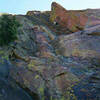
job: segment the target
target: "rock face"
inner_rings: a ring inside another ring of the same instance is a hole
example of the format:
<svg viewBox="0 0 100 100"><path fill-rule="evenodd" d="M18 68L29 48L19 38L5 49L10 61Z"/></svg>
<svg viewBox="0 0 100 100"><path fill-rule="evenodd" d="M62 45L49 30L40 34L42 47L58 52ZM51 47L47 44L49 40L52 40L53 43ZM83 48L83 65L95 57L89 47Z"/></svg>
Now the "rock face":
<svg viewBox="0 0 100 100"><path fill-rule="evenodd" d="M54 47L56 48L56 52L59 54L63 55L64 56L71 57L69 56L74 56L86 58L100 58L100 52L99 54L100 50L100 44L99 46L100 39L100 35L99 37L100 31L100 27L99 25L97 26L86 29L83 33L82 31L78 32L72 34L67 36L68 35L59 36L55 43Z"/></svg>
<svg viewBox="0 0 100 100"><path fill-rule="evenodd" d="M18 83L25 88L28 88L33 94L37 94L39 99L40 100L47 100L47 99L49 100L50 98L60 100L69 94L66 94L67 89L72 87L72 85L74 85L79 81L78 77L75 77L77 76L69 72L67 68L62 66L58 63L56 59L54 59L56 60L51 62L50 60L54 60L52 59L44 59L44 62L43 59L35 58L34 58L28 63L30 64L28 64L24 62L23 63L19 61L17 62L19 63L13 63L18 66L14 67L13 68L10 73L12 73L10 74L14 76L13 77ZM69 97L65 97L67 98Z"/></svg>
<svg viewBox="0 0 100 100"><path fill-rule="evenodd" d="M100 9L87 9L86 11L88 16L92 16L100 18Z"/></svg>
<svg viewBox="0 0 100 100"><path fill-rule="evenodd" d="M60 36L57 41L57 45L55 47L57 48L56 51L57 52L62 55L65 56L70 56L68 57L73 56L74 56L86 58L90 57L91 58L100 58L100 53L99 55L100 49L100 44L99 46L100 38L100 37L95 36L95 32L94 35L88 35L74 34L67 36L63 35L65 36Z"/></svg>
<svg viewBox="0 0 100 100"><path fill-rule="evenodd" d="M94 68L95 64L90 63L95 61L95 60L90 62L90 61L82 59L76 58L67 58L69 59L64 62L64 59L62 63L66 63L67 64L59 64L59 62L61 63L61 59L57 58L55 60L51 59L54 61L50 61L50 59L45 59L35 58L35 57L31 59L30 62L26 63L20 60L17 60L17 62L13 62L13 65L15 65L10 72L11 75L16 81L18 83L24 88L28 88L35 97L36 97L35 100L50 100L51 98L57 100L62 100L60 99L66 100L69 98L75 100L81 100L80 98L84 99L82 100L86 100L87 97L89 99L87 100L92 100L90 99L97 100L99 97L99 86L100 80L98 80L99 78L99 69L98 72L93 70L97 69L96 68L100 69L99 67ZM93 67L93 69L89 68L92 67ZM94 89L94 85L95 83L95 87Z"/></svg>
<svg viewBox="0 0 100 100"><path fill-rule="evenodd" d="M17 86L19 85L15 85L17 84L11 81L6 80L8 79L4 79L0 78L0 93L1 97L0 95L0 100L33 100L26 92L19 87Z"/></svg>
<svg viewBox="0 0 100 100"><path fill-rule="evenodd" d="M22 89L16 84L16 81L15 81L11 78L9 73L10 73L11 64L10 63L8 56L9 56L9 52L8 51L10 50L6 51L8 49L3 48L2 50L0 47L0 100L34 100L29 96L30 95L26 93L28 92L26 92Z"/></svg>
<svg viewBox="0 0 100 100"><path fill-rule="evenodd" d="M61 100L62 98L64 99L69 97L69 94L66 94L67 89L73 85L75 85L79 80L77 76L72 73L70 73L68 69L58 62L60 62L60 61L59 57L56 56L54 52L54 50L52 46L49 42L51 41L49 37L48 38L48 34L44 32L41 26L34 26L33 29L33 36L35 36L35 38L34 42L36 43L37 51L35 56L29 56L29 54L26 54L26 57L24 57L17 52L18 51L17 47L14 51L17 56L17 58L14 54L13 57L15 56L15 58L17 61L17 63L14 59L12 62L13 66L14 65L12 69L11 67L10 74L14 80L18 83L24 88L28 88L32 93L33 94L38 95L38 97L36 97L36 100L42 100L40 99L47 100L45 99L50 100L51 98L54 99ZM75 97L73 93L73 98ZM19 43L16 45L19 45L20 41ZM21 45L20 48L21 49L22 49ZM29 36L31 35L30 33ZM27 41L26 39L25 41ZM28 61L27 59L28 57ZM23 58L25 59L22 59Z"/></svg>
<svg viewBox="0 0 100 100"><path fill-rule="evenodd" d="M46 29L42 28L45 26L36 25L32 24L30 20L24 16L25 17L21 16L18 17L19 21L23 23L23 29L25 30L26 26L28 26L27 31L23 32L25 33L20 36L24 37L28 34L28 42L26 38L22 38L25 40L20 40L25 42L26 43L30 43L35 44L33 48L37 48L36 52L34 52L35 56L27 52L33 50L32 46L30 49L25 49L25 53L20 51L23 48L22 43L21 45L19 41L16 45L20 46L20 50L17 48L14 49L16 55L18 56L12 55L13 59L14 60L11 60L13 66L10 70L10 76L19 84L24 88L28 89L36 100L72 100L89 100L93 99L94 100L98 100L99 96L99 85L100 81L99 77L100 71L99 73L100 68L98 67L100 63L98 58L99 56L100 58L99 52L100 48L99 47L99 43L100 39L99 36L93 36L90 34L96 29L100 27L93 28L91 33L88 28L84 33L84 31L71 34L72 35L63 35L51 38L49 38L53 36L52 32L48 34L47 31L43 31ZM72 53L74 47L76 51ZM24 48L28 47L25 43ZM22 39L19 35L19 40ZM80 49L78 51L78 53L76 49ZM36 38L32 38L32 36L34 37ZM88 35L89 32L90 35ZM95 46L98 45L98 47ZM65 50L66 52L63 51ZM94 87L95 84L95 89Z"/></svg>
<svg viewBox="0 0 100 100"><path fill-rule="evenodd" d="M52 5L52 7L50 15L50 22L54 23L55 25L56 30L60 30L56 32L57 31L55 31L58 35L61 34L65 34L72 33L77 31L84 30L84 29L95 25L99 25L100 23L100 13L99 15L100 9L94 9L78 10L67 10L60 5L55 2L53 2Z"/></svg>
<svg viewBox="0 0 100 100"><path fill-rule="evenodd" d="M9 45L9 49L8 47L0 48L0 61L4 60L5 59L10 62L9 68L6 62L0 62L0 100L3 98L2 93L6 98L11 98L14 94L14 99L20 100L31 100L31 98L23 93L24 92L19 92L20 90L18 87L17 91L18 89L18 97L16 94L16 86L15 84L12 88L12 84L9 84L1 79L1 77L3 77L8 80L12 80L12 79L25 90L29 93L31 94L33 100L100 100L100 29L99 18L95 17L91 10L92 15L89 16L87 11L68 11L56 3L52 3L52 10L57 12L46 12L41 14L40 12L34 11L30 11L25 15L20 15L16 16L17 20L23 25L19 28L18 40L15 41ZM50 17L52 22L55 21L53 22L57 25L53 25L51 22L50 24ZM72 34L63 34L63 32L68 33L70 33L75 32ZM88 16L88 19L85 15L85 12ZM57 13L57 17L53 16ZM61 35L57 35L60 31ZM9 90L5 92L6 88ZM13 88L15 92L11 91ZM84 28L84 30L80 29ZM8 95L4 95L5 93ZM6 100L8 99L4 99L2 100ZM62 18L59 20L57 19ZM21 96L22 98L19 97Z"/></svg>
<svg viewBox="0 0 100 100"><path fill-rule="evenodd" d="M52 9L50 19L51 22L58 24L62 27L70 31L71 32L76 32L76 31L84 29L85 26L88 20L88 18L85 14L84 11L68 11L64 8L58 4L54 2L52 4Z"/></svg>

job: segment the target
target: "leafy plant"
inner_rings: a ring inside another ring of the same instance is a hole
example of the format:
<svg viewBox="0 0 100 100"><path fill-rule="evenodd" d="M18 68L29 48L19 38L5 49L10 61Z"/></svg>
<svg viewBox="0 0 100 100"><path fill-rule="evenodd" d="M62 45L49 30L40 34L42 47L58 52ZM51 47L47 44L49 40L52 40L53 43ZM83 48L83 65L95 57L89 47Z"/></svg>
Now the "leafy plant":
<svg viewBox="0 0 100 100"><path fill-rule="evenodd" d="M0 44L1 46L6 45L7 45L11 42L12 42L17 39L18 29L20 25L18 21L17 21L15 16L6 15L2 15L0 19Z"/></svg>

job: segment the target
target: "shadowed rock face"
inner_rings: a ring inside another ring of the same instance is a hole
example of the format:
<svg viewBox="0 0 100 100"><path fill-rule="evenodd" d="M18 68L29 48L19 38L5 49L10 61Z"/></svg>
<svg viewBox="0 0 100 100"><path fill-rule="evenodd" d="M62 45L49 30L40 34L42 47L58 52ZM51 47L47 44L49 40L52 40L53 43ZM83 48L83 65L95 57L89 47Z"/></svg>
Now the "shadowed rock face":
<svg viewBox="0 0 100 100"><path fill-rule="evenodd" d="M18 88L18 84L17 86L16 83L12 81L7 81L9 80L0 78L0 100L32 100L32 98L23 90L19 87Z"/></svg>
<svg viewBox="0 0 100 100"><path fill-rule="evenodd" d="M28 92L26 92L22 89L15 83L17 82L11 79L13 78L9 77L9 76L11 65L8 59L7 58L8 54L6 54L7 52L5 54L4 48L2 51L0 48L0 100L32 100L32 98L26 93Z"/></svg>
<svg viewBox="0 0 100 100"><path fill-rule="evenodd" d="M84 29L85 26L88 20L88 18L85 14L84 11L68 11L64 8L58 4L54 2L52 4L52 9L50 19L50 21L54 23L55 22L59 24L62 28L68 29L68 30L73 32Z"/></svg>

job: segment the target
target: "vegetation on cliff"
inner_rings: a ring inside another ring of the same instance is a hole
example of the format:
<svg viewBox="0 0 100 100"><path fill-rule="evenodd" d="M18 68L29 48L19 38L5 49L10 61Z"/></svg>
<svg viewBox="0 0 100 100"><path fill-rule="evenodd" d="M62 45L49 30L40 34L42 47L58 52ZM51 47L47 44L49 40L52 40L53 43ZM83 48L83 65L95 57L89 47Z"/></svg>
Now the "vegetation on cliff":
<svg viewBox="0 0 100 100"><path fill-rule="evenodd" d="M7 45L11 42L13 42L16 38L17 40L18 29L20 25L16 19L15 16L12 17L8 15L2 15L0 21L0 44L1 46L6 45Z"/></svg>

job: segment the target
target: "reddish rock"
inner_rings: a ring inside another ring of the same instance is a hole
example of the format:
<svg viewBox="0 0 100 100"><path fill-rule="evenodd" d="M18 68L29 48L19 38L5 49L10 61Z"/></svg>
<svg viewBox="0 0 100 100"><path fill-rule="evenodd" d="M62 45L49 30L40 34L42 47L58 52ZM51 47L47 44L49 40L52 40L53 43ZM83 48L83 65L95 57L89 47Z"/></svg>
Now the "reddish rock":
<svg viewBox="0 0 100 100"><path fill-rule="evenodd" d="M54 2L52 4L52 9L50 19L51 22L59 24L60 26L67 29L72 32L75 32L79 30L82 30L86 24L88 20L88 17L86 16L84 11L68 11L64 8L58 4Z"/></svg>

